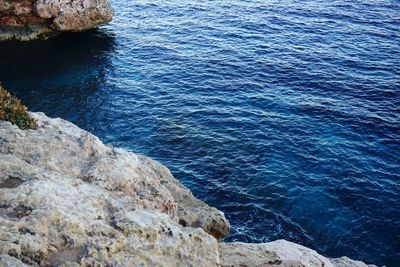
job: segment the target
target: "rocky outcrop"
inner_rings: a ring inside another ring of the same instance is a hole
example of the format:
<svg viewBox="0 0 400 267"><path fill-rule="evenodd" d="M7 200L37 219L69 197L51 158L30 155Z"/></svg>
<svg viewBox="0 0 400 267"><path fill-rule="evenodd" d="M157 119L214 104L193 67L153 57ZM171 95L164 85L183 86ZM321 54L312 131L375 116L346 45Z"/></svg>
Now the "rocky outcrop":
<svg viewBox="0 0 400 267"><path fill-rule="evenodd" d="M193 196L189 191L176 181L167 169L150 159L119 149L106 146L96 137L61 119L51 119L42 114L38 113L33 115L37 120L39 127L35 130L22 130L8 122L0 122L0 254L8 255L30 265L48 265L52 266L67 262L91 266L112 266L116 265L129 266L145 265L158 266L176 266L180 264L187 265L211 266L219 263L217 240L200 228L184 227L178 223L188 226L194 224L219 237L228 234L229 225L222 212L208 206Z"/></svg>
<svg viewBox="0 0 400 267"><path fill-rule="evenodd" d="M152 159L123 150L105 145L95 136L62 119L50 119L42 113L36 113L32 115L37 119L39 129L23 131L18 129L6 122L2 122L2 126L10 126L0 128L0 152L3 156L14 157L7 162L13 162L17 165L12 168L19 172L2 171L3 176L16 177L26 177L32 168L43 173L50 173L65 177L70 177L121 195L129 198L133 205L147 209L154 209L170 215L176 222L189 227L200 227L217 238L221 238L229 233L229 224L222 212L207 205L193 196L191 192L176 180L167 168ZM29 162L29 165L20 165L16 162ZM9 168L15 164L4 164Z"/></svg>
<svg viewBox="0 0 400 267"><path fill-rule="evenodd" d="M331 259L331 261L335 267L376 267L376 265L365 264L364 262L352 260L347 257L341 257L339 258Z"/></svg>
<svg viewBox="0 0 400 267"><path fill-rule="evenodd" d="M201 228L216 238L219 239L228 235L230 229L230 225L221 211L207 205L193 196L191 192L187 189L175 179L167 168L159 163L147 157L139 155L140 163L150 168L154 174L158 176L157 178L163 186L168 189L169 192L172 196L176 204L176 212L179 224L185 227L192 227Z"/></svg>
<svg viewBox="0 0 400 267"><path fill-rule="evenodd" d="M97 137L62 119L51 119L40 113L33 113L39 127L33 130L21 130L10 122L0 121L0 266L275 266L340 267L344 266L365 267L363 263L344 258L330 260L305 247L283 240L262 244L228 243L218 243L217 239L229 234L229 224L222 213L197 199L173 177L167 168L149 158L103 144Z"/></svg>
<svg viewBox="0 0 400 267"><path fill-rule="evenodd" d="M374 265L366 265L365 263L358 261L354 261L346 257L334 259L329 259L317 253L316 251L286 240L278 240L272 242L260 244L236 243L221 243L219 246L220 258L222 267L270 267L274 266L287 267L366 267L377 267Z"/></svg>
<svg viewBox="0 0 400 267"><path fill-rule="evenodd" d="M48 37L63 31L81 31L86 30L107 22L111 21L113 13L110 3L106 0L0 0L0 40L29 40Z"/></svg>

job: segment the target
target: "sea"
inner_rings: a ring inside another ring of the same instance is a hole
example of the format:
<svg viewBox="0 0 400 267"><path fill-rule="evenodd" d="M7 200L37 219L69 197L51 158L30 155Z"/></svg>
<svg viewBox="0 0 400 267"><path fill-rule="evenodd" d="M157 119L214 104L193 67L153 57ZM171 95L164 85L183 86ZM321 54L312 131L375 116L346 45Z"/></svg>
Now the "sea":
<svg viewBox="0 0 400 267"><path fill-rule="evenodd" d="M223 211L232 225L231 233L224 241L263 242L285 239L307 246L329 257L345 256L382 266L400 267L400 0L178 0L138 0L132 1L112 0L115 16L112 22L97 29L81 33L67 33L45 41L0 43L0 80L2 85L28 105L30 110L44 112L51 117L61 117L98 136L103 142L154 158L168 167L177 179L190 189L196 197Z"/></svg>

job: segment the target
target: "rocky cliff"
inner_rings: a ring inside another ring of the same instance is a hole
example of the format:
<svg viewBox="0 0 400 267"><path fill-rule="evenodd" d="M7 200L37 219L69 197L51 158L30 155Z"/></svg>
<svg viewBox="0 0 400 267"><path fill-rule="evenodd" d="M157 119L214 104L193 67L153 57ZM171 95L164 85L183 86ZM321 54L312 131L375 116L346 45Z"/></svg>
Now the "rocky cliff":
<svg viewBox="0 0 400 267"><path fill-rule="evenodd" d="M283 240L262 244L230 243L219 243L218 240L229 233L229 224L223 213L197 199L173 177L168 169L149 158L103 144L97 137L62 119L51 119L40 113L32 113L38 124L37 129L22 130L9 122L0 120L0 266L212 266L276 266L339 267L350 266L364 267L368 265L347 258L329 259L308 248Z"/></svg>
<svg viewBox="0 0 400 267"><path fill-rule="evenodd" d="M80 31L92 28L104 23L111 21L113 13L112 8L108 0L0 0L0 40L29 40L48 37L63 31Z"/></svg>

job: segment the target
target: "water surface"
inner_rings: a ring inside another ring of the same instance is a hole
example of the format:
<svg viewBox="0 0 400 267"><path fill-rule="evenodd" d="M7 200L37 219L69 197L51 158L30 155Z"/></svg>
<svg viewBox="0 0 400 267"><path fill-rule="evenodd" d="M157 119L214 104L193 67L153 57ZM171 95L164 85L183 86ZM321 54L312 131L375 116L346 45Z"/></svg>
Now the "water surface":
<svg viewBox="0 0 400 267"><path fill-rule="evenodd" d="M318 1L263 1L159 0L121 1L113 2L116 12L114 22L97 30L79 34L65 34L47 41L0 44L0 82L36 111L42 111L53 117L62 117L97 135L105 142L151 156L169 167L177 178L192 190L197 197L224 211L232 225L232 233L225 241L264 242L283 238L311 247L323 254L333 257L345 255L368 262L393 267L400 265L400 1Z"/></svg>

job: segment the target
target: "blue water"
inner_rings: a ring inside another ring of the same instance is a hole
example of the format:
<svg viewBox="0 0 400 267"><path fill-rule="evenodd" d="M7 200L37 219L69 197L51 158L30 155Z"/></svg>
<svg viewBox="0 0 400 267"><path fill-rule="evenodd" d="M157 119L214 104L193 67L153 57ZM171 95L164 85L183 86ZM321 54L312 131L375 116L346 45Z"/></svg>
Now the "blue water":
<svg viewBox="0 0 400 267"><path fill-rule="evenodd" d="M146 0L130 1L117 0L113 2L116 12L114 21L98 30L77 34L66 34L44 42L0 44L0 81L34 110L64 118L97 135L105 142L151 156L169 167L177 178L190 188L197 197L224 211L232 226L231 234L225 241L263 242L283 238L309 246L330 257L345 255L371 263L393 267L400 267L400 2L372 0L300 1L289 0L279 1Z"/></svg>

